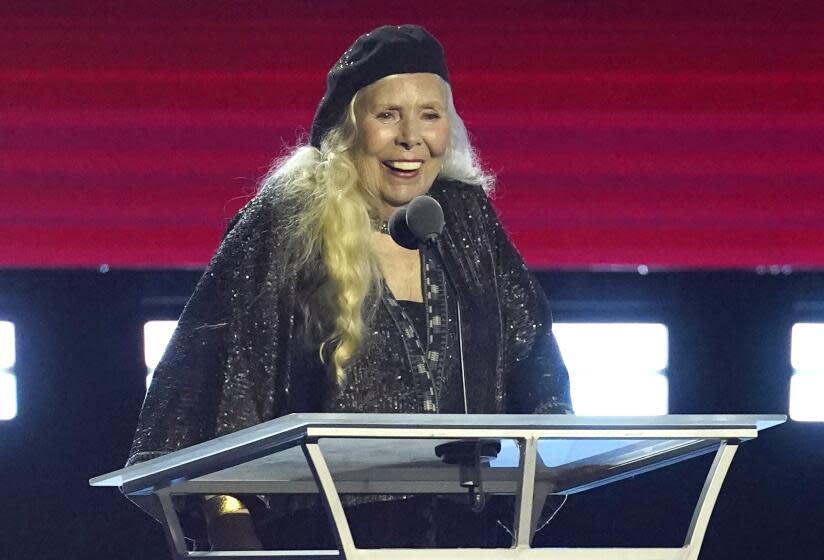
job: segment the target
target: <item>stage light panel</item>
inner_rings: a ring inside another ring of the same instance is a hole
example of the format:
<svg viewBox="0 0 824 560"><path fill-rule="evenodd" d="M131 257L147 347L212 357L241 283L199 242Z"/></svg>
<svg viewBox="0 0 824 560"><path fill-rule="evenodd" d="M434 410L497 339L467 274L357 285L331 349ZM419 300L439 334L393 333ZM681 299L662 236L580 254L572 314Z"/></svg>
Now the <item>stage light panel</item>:
<svg viewBox="0 0 824 560"><path fill-rule="evenodd" d="M13 419L17 414L17 396L16 377L12 374L8 372L0 372L0 421Z"/></svg>
<svg viewBox="0 0 824 560"><path fill-rule="evenodd" d="M570 372L571 395L576 415L593 416L635 416L664 415L668 413L668 381L665 375L658 373L635 374L626 376L612 375L596 375L586 374L576 375Z"/></svg>
<svg viewBox="0 0 824 560"><path fill-rule="evenodd" d="M811 372L816 371L824 373L824 323L797 323L792 327L791 336L791 363L794 370L799 371Z"/></svg>
<svg viewBox="0 0 824 560"><path fill-rule="evenodd" d="M664 370L668 365L668 331L665 325L658 323L555 323L553 329L568 367L572 366L576 371L597 372L608 372L621 375Z"/></svg>
<svg viewBox="0 0 824 560"><path fill-rule="evenodd" d="M577 415L660 415L668 413L668 380L665 374L669 358L668 331L666 325L658 323L555 323L553 329L566 365L569 371L573 406Z"/></svg>
<svg viewBox="0 0 824 560"><path fill-rule="evenodd" d="M805 421L824 422L824 373L819 372L809 373L803 372L794 374L791 379L790 388L790 416L793 421Z"/></svg>
<svg viewBox="0 0 824 560"><path fill-rule="evenodd" d="M791 364L794 370L790 385L790 397L789 416L796 421L803 421L824 422L824 323L796 323L793 327L791 333Z"/></svg>
<svg viewBox="0 0 824 560"><path fill-rule="evenodd" d="M0 321L0 370L11 370L14 366L16 360L15 345L15 332L13 323L6 321Z"/></svg>
<svg viewBox="0 0 824 560"><path fill-rule="evenodd" d="M150 386L154 370L157 366L164 353L167 346L177 325L177 321L173 320L157 320L144 323L144 358L147 369L146 388Z"/></svg>
<svg viewBox="0 0 824 560"><path fill-rule="evenodd" d="M14 324L7 321L0 321L0 421L13 419L17 414L17 380L12 370L16 361L16 354L15 349L16 345Z"/></svg>

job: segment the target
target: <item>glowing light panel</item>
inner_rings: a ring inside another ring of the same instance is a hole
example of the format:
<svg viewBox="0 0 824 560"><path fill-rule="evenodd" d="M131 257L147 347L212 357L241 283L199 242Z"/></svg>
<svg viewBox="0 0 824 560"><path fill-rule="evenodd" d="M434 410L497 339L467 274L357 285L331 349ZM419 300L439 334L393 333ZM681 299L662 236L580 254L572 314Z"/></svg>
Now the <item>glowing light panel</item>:
<svg viewBox="0 0 824 560"><path fill-rule="evenodd" d="M824 323L797 323L792 327L791 362L793 368L798 371L816 371L824 373Z"/></svg>
<svg viewBox="0 0 824 560"><path fill-rule="evenodd" d="M0 321L0 370L11 370L14 366L16 360L15 347L15 332L13 323L6 321Z"/></svg>
<svg viewBox="0 0 824 560"><path fill-rule="evenodd" d="M811 421L824 422L824 373L797 373L792 376L790 386L790 417L796 421Z"/></svg>
<svg viewBox="0 0 824 560"><path fill-rule="evenodd" d="M791 418L796 421L811 421L824 422L824 323L797 323L792 327L791 350L791 363L794 370L790 385L790 405L789 413Z"/></svg>
<svg viewBox="0 0 824 560"><path fill-rule="evenodd" d="M571 393L574 410L577 415L593 416L664 415L668 413L668 381L665 375L658 373L649 373L625 376L617 375L575 375L571 373Z"/></svg>
<svg viewBox="0 0 824 560"><path fill-rule="evenodd" d="M12 420L17 414L17 395L16 378L13 374L6 372L0 372L0 420Z"/></svg>
<svg viewBox="0 0 824 560"><path fill-rule="evenodd" d="M16 361L15 344L15 332L13 323L6 321L0 321L0 420L10 420L17 416L17 385L16 378L12 371Z"/></svg>
<svg viewBox="0 0 824 560"><path fill-rule="evenodd" d="M668 328L661 323L555 323L553 329L569 372L573 405L577 415L660 415L668 413L668 382L665 371L668 366Z"/></svg>
<svg viewBox="0 0 824 560"><path fill-rule="evenodd" d="M165 351L177 325L177 321L171 320L161 320L159 321L150 321L144 324L144 358L147 369L146 388L150 386L154 370L157 366Z"/></svg>

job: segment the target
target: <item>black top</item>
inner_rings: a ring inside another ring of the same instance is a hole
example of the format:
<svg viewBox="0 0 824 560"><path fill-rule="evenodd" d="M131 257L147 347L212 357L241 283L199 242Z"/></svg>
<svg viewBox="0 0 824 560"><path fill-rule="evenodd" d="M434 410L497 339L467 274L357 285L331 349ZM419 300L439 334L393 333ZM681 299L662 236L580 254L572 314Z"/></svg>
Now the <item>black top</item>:
<svg viewBox="0 0 824 560"><path fill-rule="evenodd" d="M427 332L427 316L425 306L423 302L419 302L407 300L397 300L404 312L410 319L414 327L417 334L421 339L425 339Z"/></svg>
<svg viewBox="0 0 824 560"><path fill-rule="evenodd" d="M147 393L132 449L130 463L180 449L293 412L462 412L455 295L438 260L422 255L426 329L420 326L421 314L405 312L388 290L369 302L373 314L360 353L346 369L347 381L338 387L318 356L318 349L302 334L300 309L305 293L298 288L298 275L287 259L290 215L275 184L262 190L236 217L187 305ZM471 413L564 413L570 411L568 376L551 330L551 318L545 296L505 234L483 190L477 186L438 180L429 192L443 207L447 223L440 240L445 263L461 290L468 406Z"/></svg>

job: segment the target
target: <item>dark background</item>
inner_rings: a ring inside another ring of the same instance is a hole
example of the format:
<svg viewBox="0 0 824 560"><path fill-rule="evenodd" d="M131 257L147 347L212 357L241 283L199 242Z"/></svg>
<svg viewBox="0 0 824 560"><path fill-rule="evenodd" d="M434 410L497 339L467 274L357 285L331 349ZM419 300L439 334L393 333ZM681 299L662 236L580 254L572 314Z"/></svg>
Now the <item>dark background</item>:
<svg viewBox="0 0 824 560"><path fill-rule="evenodd" d="M18 347L19 414L14 420L0 423L3 459L0 507L0 559L118 558L157 559L167 555L160 527L113 490L88 488L87 479L120 467L124 464L146 384L141 331L145 320L175 318L199 275L195 271L7 271L0 273L0 318L16 323ZM746 272L672 272L647 274L565 271L539 274L552 299L556 320L654 320L666 323L670 333L670 413L787 413L788 402L790 328L795 321L824 320L824 274L809 272L771 275ZM790 421L741 446L723 488L707 534L702 558L745 559L760 558L815 559L824 545L824 490L824 425ZM615 485L572 497L540 539L554 544L645 545L681 545L708 462L703 458Z"/></svg>

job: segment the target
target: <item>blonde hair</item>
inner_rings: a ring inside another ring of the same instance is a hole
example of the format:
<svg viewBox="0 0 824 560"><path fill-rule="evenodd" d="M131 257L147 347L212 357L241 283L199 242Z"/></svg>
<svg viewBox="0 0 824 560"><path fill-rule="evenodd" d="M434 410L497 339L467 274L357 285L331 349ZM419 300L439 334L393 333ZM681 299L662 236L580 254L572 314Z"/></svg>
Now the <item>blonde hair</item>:
<svg viewBox="0 0 824 560"><path fill-rule="evenodd" d="M325 135L319 149L303 144L275 164L262 182L261 195L277 196L277 201L295 209L288 225L291 241L290 257L297 269L310 268L319 258L327 275L331 293L328 312L334 317L323 334L319 352L323 362L328 361L339 385L346 380L345 368L354 359L363 342L367 325L371 317L366 304L367 298L380 296L382 275L372 244L374 221L371 200L375 193L367 193L362 187L350 152L357 142L357 125L355 111L356 94L339 124ZM466 129L455 109L449 84L443 82L446 89L447 113L451 129L450 144L444 157L440 177L480 185L490 192L495 178L484 172L470 143ZM317 324L323 323L324 317L306 318Z"/></svg>

